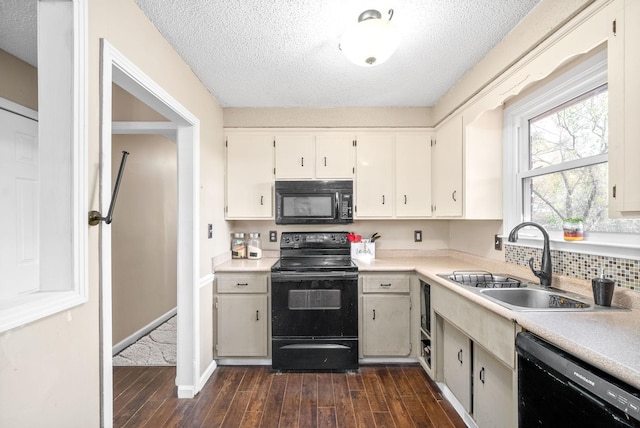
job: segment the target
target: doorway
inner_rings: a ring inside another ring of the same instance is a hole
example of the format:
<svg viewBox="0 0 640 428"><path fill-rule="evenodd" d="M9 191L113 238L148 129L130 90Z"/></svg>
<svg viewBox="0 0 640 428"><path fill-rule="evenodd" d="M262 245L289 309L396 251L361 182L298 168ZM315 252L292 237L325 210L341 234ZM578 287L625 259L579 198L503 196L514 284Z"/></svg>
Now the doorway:
<svg viewBox="0 0 640 428"><path fill-rule="evenodd" d="M177 149L177 193L178 197L177 222L177 356L176 373L177 394L179 398L191 398L200 390L199 302L198 285L199 242L198 238L199 212L199 120L103 38L101 42L100 111L100 212L107 213L111 199L112 139L112 83L116 84L171 121L159 122L120 124L121 129L135 130L139 134L160 134L175 138ZM100 315L102 414L102 426L111 427L113 418L112 337L112 255L111 226L101 222L100 257Z"/></svg>

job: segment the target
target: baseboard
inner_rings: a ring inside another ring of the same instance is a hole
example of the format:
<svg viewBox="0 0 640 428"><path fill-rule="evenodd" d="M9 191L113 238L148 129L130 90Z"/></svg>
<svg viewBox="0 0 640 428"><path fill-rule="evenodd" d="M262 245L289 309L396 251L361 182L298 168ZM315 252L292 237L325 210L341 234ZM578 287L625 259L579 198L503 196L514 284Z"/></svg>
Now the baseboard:
<svg viewBox="0 0 640 428"><path fill-rule="evenodd" d="M471 416L467 413L463 406L458 400L453 393L447 386L444 382L436 382L444 397L452 406L458 414L463 420L467 427L472 428L479 428Z"/></svg>
<svg viewBox="0 0 640 428"><path fill-rule="evenodd" d="M217 364L220 365L238 366L243 365L271 365L273 361L269 358L230 358L224 359L217 359Z"/></svg>
<svg viewBox="0 0 640 428"><path fill-rule="evenodd" d="M213 373L217 367L216 361L212 361L211 363L200 377L197 387L197 391L200 392Z"/></svg>
<svg viewBox="0 0 640 428"><path fill-rule="evenodd" d="M160 317L150 323L115 345L113 346L112 351L113 357L127 347L131 345L144 336L177 314L177 308L174 308Z"/></svg>
<svg viewBox="0 0 640 428"><path fill-rule="evenodd" d="M178 385L177 388L177 397L181 399L190 399L195 397L194 387L192 385L188 385L182 386Z"/></svg>

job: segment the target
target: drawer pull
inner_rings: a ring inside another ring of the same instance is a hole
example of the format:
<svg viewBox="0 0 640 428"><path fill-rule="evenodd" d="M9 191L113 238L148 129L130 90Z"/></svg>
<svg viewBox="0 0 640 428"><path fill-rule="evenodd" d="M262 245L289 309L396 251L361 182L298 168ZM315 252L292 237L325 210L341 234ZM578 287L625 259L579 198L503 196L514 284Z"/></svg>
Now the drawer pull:
<svg viewBox="0 0 640 428"><path fill-rule="evenodd" d="M235 285L240 286L248 286L248 283L238 283Z"/></svg>
<svg viewBox="0 0 640 428"><path fill-rule="evenodd" d="M256 313L256 321L259 321L259 310L257 310Z"/></svg>
<svg viewBox="0 0 640 428"><path fill-rule="evenodd" d="M390 287L393 285L390 283L381 283L380 286L383 287Z"/></svg>
<svg viewBox="0 0 640 428"><path fill-rule="evenodd" d="M373 318L371 319L375 320L376 316L375 311L375 309L373 309Z"/></svg>
<svg viewBox="0 0 640 428"><path fill-rule="evenodd" d="M463 364L462 355L463 351L461 348L458 353L458 361L461 363L459 364Z"/></svg>
<svg viewBox="0 0 640 428"><path fill-rule="evenodd" d="M482 367L479 373L479 379L484 385L485 381L485 369L486 368Z"/></svg>

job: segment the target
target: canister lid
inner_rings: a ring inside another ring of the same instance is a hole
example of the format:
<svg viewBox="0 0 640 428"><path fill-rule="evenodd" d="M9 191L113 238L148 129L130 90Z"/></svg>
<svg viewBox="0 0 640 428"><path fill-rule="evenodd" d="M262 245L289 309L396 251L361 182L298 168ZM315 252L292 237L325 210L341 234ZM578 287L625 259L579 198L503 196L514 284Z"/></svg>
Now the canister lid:
<svg viewBox="0 0 640 428"><path fill-rule="evenodd" d="M253 233L249 233L249 237L252 238L260 238L260 233L255 232Z"/></svg>
<svg viewBox="0 0 640 428"><path fill-rule="evenodd" d="M244 238L245 236L245 234L241 232L237 232L233 234L234 238Z"/></svg>

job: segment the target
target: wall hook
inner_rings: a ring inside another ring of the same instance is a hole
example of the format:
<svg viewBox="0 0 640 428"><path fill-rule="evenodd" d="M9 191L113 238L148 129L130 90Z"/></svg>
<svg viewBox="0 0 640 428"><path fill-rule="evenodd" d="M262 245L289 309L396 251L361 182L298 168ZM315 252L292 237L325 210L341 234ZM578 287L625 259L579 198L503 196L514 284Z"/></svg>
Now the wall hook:
<svg viewBox="0 0 640 428"><path fill-rule="evenodd" d="M124 150L122 153L122 158L119 170L113 192L107 216L103 217L99 211L93 210L89 212L89 225L93 226L98 225L102 220L107 224L111 224L113 212L115 205L124 170L126 162L127 156L130 154Z"/></svg>

